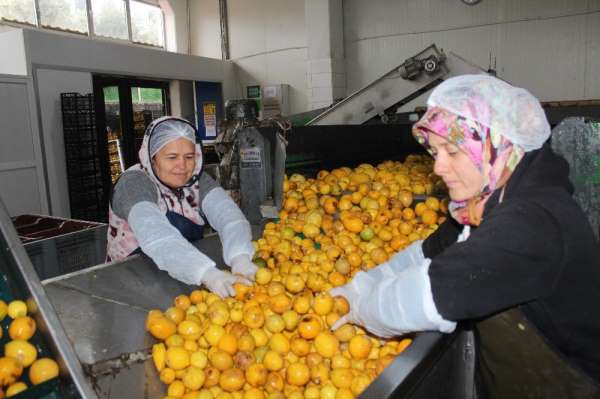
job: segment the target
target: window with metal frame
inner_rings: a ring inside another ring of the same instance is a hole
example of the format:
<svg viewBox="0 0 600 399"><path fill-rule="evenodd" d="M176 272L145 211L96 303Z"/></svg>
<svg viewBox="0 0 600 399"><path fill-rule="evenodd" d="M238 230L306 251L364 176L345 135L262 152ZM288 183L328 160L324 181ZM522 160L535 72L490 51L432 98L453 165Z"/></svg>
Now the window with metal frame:
<svg viewBox="0 0 600 399"><path fill-rule="evenodd" d="M38 26L45 28L60 30L68 32L86 34L89 32L86 0L36 0L37 4L37 8Z"/></svg>
<svg viewBox="0 0 600 399"><path fill-rule="evenodd" d="M0 20L20 23L34 26L37 25L35 8L36 8L35 0L0 0Z"/></svg>
<svg viewBox="0 0 600 399"><path fill-rule="evenodd" d="M129 39L127 16L127 2L124 0L91 0L92 20L95 35L112 38L125 40Z"/></svg>
<svg viewBox="0 0 600 399"><path fill-rule="evenodd" d="M0 0L0 22L4 22L87 35L92 37L114 39L163 48L165 44L164 15L162 10L155 0Z"/></svg>

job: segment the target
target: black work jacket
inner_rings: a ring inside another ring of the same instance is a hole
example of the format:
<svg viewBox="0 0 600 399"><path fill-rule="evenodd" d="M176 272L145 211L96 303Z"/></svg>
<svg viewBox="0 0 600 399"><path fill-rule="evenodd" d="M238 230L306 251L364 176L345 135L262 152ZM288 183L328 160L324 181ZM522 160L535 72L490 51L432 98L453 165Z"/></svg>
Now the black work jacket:
<svg viewBox="0 0 600 399"><path fill-rule="evenodd" d="M568 163L545 145L542 149L526 153L507 183L503 199L499 202L500 190L492 194L486 205L481 226L471 229L471 235L465 242L455 243L462 227L450 218L423 243L425 257L432 258L429 273L434 300L440 314L447 320L481 320L511 308L519 307L530 323L534 325L548 344L570 364L600 383L600 249L585 215L572 198L573 189L568 177Z"/></svg>

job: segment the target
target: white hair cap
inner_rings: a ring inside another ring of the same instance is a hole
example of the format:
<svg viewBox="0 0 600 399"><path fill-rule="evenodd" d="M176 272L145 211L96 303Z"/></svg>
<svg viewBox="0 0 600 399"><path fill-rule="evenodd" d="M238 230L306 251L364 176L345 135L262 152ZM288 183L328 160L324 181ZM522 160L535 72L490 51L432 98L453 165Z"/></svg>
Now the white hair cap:
<svg viewBox="0 0 600 399"><path fill-rule="evenodd" d="M446 80L435 88L427 101L427 105L443 108L453 113L468 119L476 121L497 132L527 152L540 148L552 133L544 112L537 98L524 89L513 86L497 78L484 74L478 75L462 75Z"/></svg>
<svg viewBox="0 0 600 399"><path fill-rule="evenodd" d="M196 140L195 134L196 134L194 127L190 124L182 120L173 118L168 118L163 121L159 121L150 133L151 135L149 145L150 158L154 157L165 145L172 141L182 138L186 139L195 144Z"/></svg>

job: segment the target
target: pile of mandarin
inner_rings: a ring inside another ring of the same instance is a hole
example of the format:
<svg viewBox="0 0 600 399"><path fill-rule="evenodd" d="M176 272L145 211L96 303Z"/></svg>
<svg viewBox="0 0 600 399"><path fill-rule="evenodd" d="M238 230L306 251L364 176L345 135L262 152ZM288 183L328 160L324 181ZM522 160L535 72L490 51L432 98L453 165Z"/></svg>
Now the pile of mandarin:
<svg viewBox="0 0 600 399"><path fill-rule="evenodd" d="M7 331L0 327L0 339L7 333L9 340L4 346L3 351L0 356L0 398L13 396L27 390L30 386L40 384L59 375L59 368L57 362L50 358L38 358L38 349L31 342L37 329L36 321L28 314L35 313L37 307L33 301L12 300L7 304L0 299L0 321L4 321L7 316L10 318ZM29 381L24 380L26 375Z"/></svg>
<svg viewBox="0 0 600 399"><path fill-rule="evenodd" d="M370 335L360 327L346 324L334 331L329 328L350 309L344 297L330 297L328 290L347 283L355 273L375 267L412 242L428 237L445 217L446 203L429 194L440 188L440 182L431 172L432 165L429 157L411 156L403 163L389 161L376 166L364 164L354 169L344 168L319 172L315 180L298 175L287 176L284 183L285 199L277 222L266 224L262 237L255 242L258 271L253 286L236 285L236 296L223 299L202 289L175 298L173 306L164 311L154 310L147 315L146 329L161 342L153 346L152 355L161 380L167 386L167 398L203 399L212 398L272 398L341 399L357 397L412 341L408 337L384 340ZM424 201L413 204L413 196L421 196Z"/></svg>

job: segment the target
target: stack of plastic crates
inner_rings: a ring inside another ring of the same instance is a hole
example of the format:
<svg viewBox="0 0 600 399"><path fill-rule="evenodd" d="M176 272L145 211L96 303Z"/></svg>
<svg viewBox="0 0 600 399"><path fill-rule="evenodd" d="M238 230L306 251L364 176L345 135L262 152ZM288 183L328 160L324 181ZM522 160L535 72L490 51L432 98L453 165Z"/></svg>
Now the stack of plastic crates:
<svg viewBox="0 0 600 399"><path fill-rule="evenodd" d="M71 217L75 219L98 221L104 221L108 215L103 202L104 196L102 174L102 167L100 159L95 120L94 99L93 94L84 95L77 93L61 93L61 100L67 172Z"/></svg>

